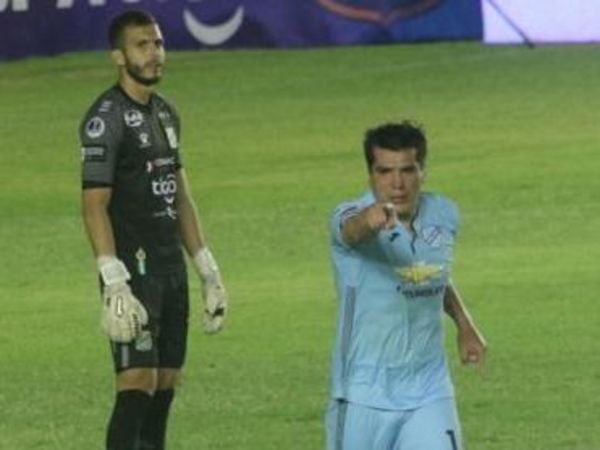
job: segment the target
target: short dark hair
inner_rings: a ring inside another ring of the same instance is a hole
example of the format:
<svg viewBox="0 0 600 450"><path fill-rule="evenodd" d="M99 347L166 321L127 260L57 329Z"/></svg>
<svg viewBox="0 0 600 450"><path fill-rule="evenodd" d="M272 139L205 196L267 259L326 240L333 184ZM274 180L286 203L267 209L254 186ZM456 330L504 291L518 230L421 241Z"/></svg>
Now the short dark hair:
<svg viewBox="0 0 600 450"><path fill-rule="evenodd" d="M112 50L122 48L124 31L128 26L143 26L157 24L156 18L150 14L144 11L138 10L129 10L113 18L109 26L108 35L109 45Z"/></svg>
<svg viewBox="0 0 600 450"><path fill-rule="evenodd" d="M373 151L376 147L388 150L397 151L405 151L409 149L416 149L416 158L422 169L425 168L425 164L427 152L427 141L422 126L412 121L406 120L399 123L386 123L366 131L363 146L368 170L371 171L374 161L374 156Z"/></svg>

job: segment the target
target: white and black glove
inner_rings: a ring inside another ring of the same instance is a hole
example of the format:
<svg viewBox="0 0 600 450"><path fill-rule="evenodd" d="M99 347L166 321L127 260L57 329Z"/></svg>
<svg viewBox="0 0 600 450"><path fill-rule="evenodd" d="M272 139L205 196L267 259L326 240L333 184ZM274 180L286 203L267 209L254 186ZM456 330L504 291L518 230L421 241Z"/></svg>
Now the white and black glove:
<svg viewBox="0 0 600 450"><path fill-rule="evenodd" d="M103 303L101 317L101 329L111 340L121 343L127 343L133 341L140 335L143 326L148 323L148 315L144 307L132 293L127 281L131 278L129 273L123 262L113 256L100 256L97 260L98 268L104 284L103 293Z"/></svg>
<svg viewBox="0 0 600 450"><path fill-rule="evenodd" d="M202 294L205 306L203 320L203 327L205 332L209 334L217 333L222 329L228 306L228 295L222 282L219 270L215 260L212 254L208 248L204 247L196 253L193 259L199 275L202 280Z"/></svg>

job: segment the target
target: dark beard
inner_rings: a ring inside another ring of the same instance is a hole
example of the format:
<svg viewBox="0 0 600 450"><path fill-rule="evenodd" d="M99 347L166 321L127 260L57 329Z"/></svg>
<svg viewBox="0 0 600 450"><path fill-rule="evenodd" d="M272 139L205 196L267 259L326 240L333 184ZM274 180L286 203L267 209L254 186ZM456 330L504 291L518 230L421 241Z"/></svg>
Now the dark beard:
<svg viewBox="0 0 600 450"><path fill-rule="evenodd" d="M160 81L161 77L160 76L149 78L143 77L141 74L141 68L138 66L130 64L127 62L125 66L127 73L137 82L145 86L152 86L156 84Z"/></svg>

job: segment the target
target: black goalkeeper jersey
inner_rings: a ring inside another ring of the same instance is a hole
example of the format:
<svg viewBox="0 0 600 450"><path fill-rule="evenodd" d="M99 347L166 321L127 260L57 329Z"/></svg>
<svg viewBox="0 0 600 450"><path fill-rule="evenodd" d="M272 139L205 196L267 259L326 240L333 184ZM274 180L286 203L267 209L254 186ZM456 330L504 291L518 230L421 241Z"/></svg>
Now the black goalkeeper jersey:
<svg viewBox="0 0 600 450"><path fill-rule="evenodd" d="M176 175L181 166L179 151L180 122L176 111L159 95L153 93L147 105L140 104L129 97L118 85L103 93L90 108L81 124L79 133L82 147L82 188L112 187L112 194L109 210L118 257L123 260L129 269L143 275L147 273L168 273L180 270L184 267L176 199L177 188Z"/></svg>

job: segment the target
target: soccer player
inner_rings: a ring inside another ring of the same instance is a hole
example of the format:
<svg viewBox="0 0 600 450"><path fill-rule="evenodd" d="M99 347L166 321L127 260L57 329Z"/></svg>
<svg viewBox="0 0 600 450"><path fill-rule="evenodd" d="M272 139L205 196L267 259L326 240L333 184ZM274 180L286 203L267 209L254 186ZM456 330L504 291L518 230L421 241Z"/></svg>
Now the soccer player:
<svg viewBox="0 0 600 450"><path fill-rule="evenodd" d="M118 71L118 83L100 95L88 111L80 127L82 151L82 213L88 236L96 258L103 300L100 325L110 340L116 375L116 397L107 432L106 448L112 450L164 450L167 420L176 382L185 359L189 310L187 277L182 245L191 257L202 280L205 310L203 319L206 332L213 333L221 330L228 305L228 299L216 262L206 244L187 180L180 153L180 122L176 109L152 89L162 76L165 59L164 41L158 24L151 15L140 11L128 11L115 18L108 29L112 60Z"/></svg>
<svg viewBox="0 0 600 450"><path fill-rule="evenodd" d="M384 124L366 132L364 143L370 190L359 199L343 203L335 209L331 223L331 249L338 300L338 326L332 361L332 387L330 405L326 416L327 450L462 450L461 434L444 348L442 319L444 310L457 325L459 351L462 362L483 365L486 345L450 280L450 268L459 219L456 207L446 197L420 191L424 181L427 144L423 129L411 122Z"/></svg>

